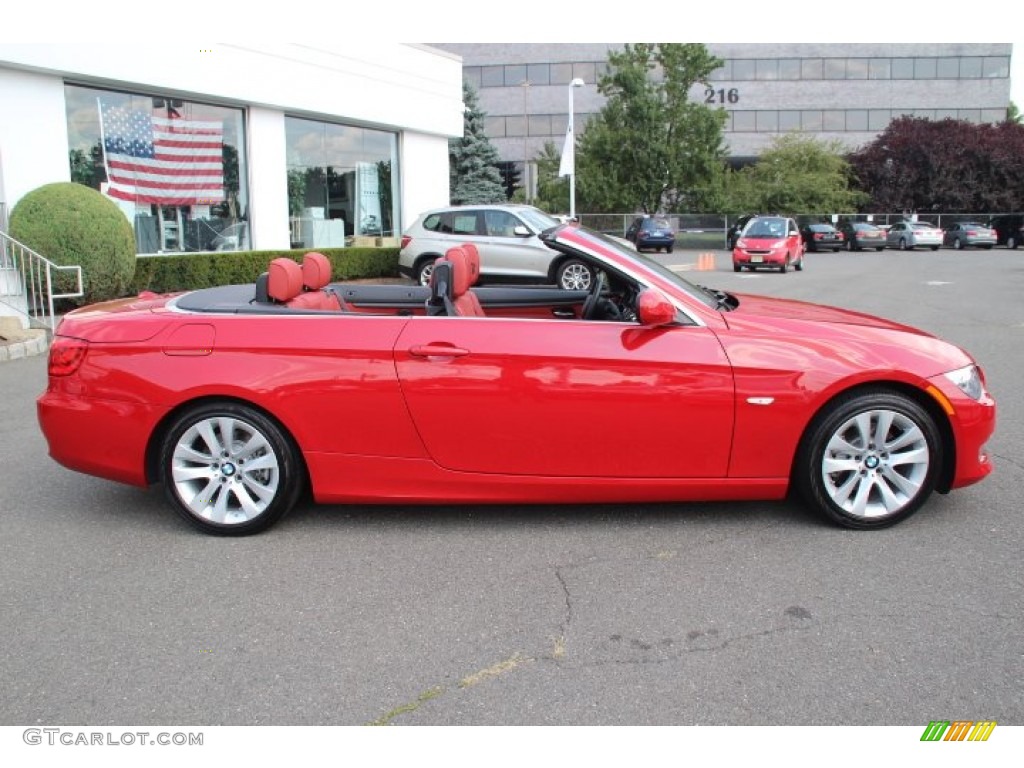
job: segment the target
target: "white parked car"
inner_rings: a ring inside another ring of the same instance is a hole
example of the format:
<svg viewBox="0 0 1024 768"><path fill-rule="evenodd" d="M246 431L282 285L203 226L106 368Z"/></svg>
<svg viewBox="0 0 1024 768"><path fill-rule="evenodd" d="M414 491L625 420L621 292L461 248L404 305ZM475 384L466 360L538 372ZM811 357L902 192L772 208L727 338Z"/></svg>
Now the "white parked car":
<svg viewBox="0 0 1024 768"><path fill-rule="evenodd" d="M540 233L560 224L557 219L532 206L506 204L453 206L424 212L403 232L399 262L399 271L423 285L429 284L434 261L452 247L467 242L475 244L480 254L481 270L479 282L526 282L552 284L571 290L589 290L594 278L593 270L584 261L567 256L546 246L539 237Z"/></svg>
<svg viewBox="0 0 1024 768"><path fill-rule="evenodd" d="M913 249L917 247L928 247L936 251L943 243L944 234L942 230L926 222L918 222L904 221L893 224L889 229L886 237L888 247L903 250Z"/></svg>

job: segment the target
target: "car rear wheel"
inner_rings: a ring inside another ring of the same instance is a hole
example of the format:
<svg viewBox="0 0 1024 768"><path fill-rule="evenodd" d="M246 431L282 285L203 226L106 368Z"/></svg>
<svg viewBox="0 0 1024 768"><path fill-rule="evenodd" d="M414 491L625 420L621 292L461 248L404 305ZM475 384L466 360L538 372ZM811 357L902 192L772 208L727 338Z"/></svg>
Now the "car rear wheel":
<svg viewBox="0 0 1024 768"><path fill-rule="evenodd" d="M209 403L192 409L179 416L167 432L161 451L160 470L166 493L175 511L196 528L210 534L238 536L256 533L269 527L294 506L304 485L301 461L290 440L276 423L255 409L236 403Z"/></svg>
<svg viewBox="0 0 1024 768"><path fill-rule="evenodd" d="M935 245L934 246L930 246L930 249L933 251L937 251L939 248L939 246Z"/></svg>
<svg viewBox="0 0 1024 768"><path fill-rule="evenodd" d="M434 267L435 257L429 257L421 260L416 268L416 280L418 284L425 286L429 286L432 273Z"/></svg>
<svg viewBox="0 0 1024 768"><path fill-rule="evenodd" d="M879 252L883 252L881 251L885 250L885 246L880 246L882 247L876 247L876 251Z"/></svg>
<svg viewBox="0 0 1024 768"><path fill-rule="evenodd" d="M809 505L842 526L859 529L872 529L890 526L912 515L934 490L941 462L941 440L933 418L918 403L899 393L887 390L870 390L841 397L811 425L797 458L795 484Z"/></svg>
<svg viewBox="0 0 1024 768"><path fill-rule="evenodd" d="M559 287L566 290L590 290L594 280L594 270L586 263L578 259L572 258L561 263L556 272L556 282Z"/></svg>

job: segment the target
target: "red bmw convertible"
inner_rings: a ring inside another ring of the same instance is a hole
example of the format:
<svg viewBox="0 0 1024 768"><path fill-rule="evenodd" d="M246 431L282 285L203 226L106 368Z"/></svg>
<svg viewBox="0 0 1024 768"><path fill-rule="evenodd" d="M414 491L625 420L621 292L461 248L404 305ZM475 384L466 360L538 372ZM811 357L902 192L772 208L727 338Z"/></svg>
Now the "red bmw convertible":
<svg viewBox="0 0 1024 768"><path fill-rule="evenodd" d="M992 469L985 445L995 427L995 406L978 365L965 351L926 333L872 316L806 303L727 293L700 287L612 239L566 224L542 235L560 259L588 264L595 276L587 290L516 286L475 287L480 262L472 246L455 248L437 262L430 287L333 283L326 258L275 259L256 284L226 286L170 295L148 295L82 308L64 317L50 350L48 389L38 400L39 420L53 459L74 470L142 487L161 482L171 505L183 518L209 534L244 535L264 530L294 506L305 489L320 503L575 503L782 499L792 488L825 517L850 528L882 528L907 518L930 496L981 481Z"/></svg>

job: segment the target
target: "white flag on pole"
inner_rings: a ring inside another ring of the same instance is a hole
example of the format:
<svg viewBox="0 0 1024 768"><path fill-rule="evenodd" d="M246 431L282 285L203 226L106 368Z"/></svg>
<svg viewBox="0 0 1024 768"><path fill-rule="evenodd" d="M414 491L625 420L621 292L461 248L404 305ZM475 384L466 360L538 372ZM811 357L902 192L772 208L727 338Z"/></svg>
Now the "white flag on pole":
<svg viewBox="0 0 1024 768"><path fill-rule="evenodd" d="M569 176L574 175L574 140L572 123L570 123L567 130L559 168L559 177Z"/></svg>

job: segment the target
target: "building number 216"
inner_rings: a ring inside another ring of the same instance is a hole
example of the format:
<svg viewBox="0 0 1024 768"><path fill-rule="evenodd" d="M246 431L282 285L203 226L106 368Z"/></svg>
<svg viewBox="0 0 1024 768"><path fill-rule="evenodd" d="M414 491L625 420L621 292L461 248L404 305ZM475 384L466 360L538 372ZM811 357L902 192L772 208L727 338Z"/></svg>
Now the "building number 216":
<svg viewBox="0 0 1024 768"><path fill-rule="evenodd" d="M705 104L726 104L724 103L734 104L739 101L739 94L737 88L732 88L728 90L722 89L715 90L708 87L705 91Z"/></svg>

